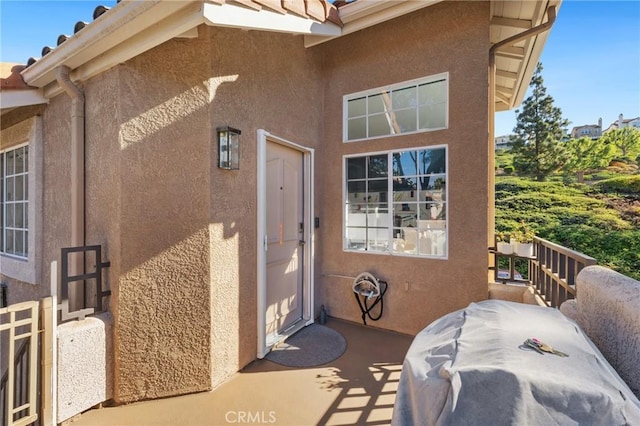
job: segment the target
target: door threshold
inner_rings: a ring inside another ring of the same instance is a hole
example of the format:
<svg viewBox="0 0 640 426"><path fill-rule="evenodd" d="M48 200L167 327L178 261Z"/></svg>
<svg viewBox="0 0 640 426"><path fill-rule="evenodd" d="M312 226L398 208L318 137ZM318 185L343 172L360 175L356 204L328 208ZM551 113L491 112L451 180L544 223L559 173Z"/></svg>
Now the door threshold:
<svg viewBox="0 0 640 426"><path fill-rule="evenodd" d="M267 337L267 344L266 353L270 352L274 348L280 345L285 342L287 338L288 338L308 325L314 322L312 321L306 321L302 318L297 321L281 332L272 334Z"/></svg>

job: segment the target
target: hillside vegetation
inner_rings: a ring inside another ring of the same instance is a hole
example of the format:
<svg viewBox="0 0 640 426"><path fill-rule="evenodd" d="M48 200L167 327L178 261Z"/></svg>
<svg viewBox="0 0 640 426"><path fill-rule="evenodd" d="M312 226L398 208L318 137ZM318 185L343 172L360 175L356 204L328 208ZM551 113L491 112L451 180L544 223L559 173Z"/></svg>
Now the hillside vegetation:
<svg viewBox="0 0 640 426"><path fill-rule="evenodd" d="M607 179L590 181L588 184L564 183L562 178L543 182L532 181L526 178L511 176L496 176L496 232L513 232L524 222L535 231L536 235L592 257L601 265L609 267L633 278L640 279L640 174L624 175L604 171L600 175L586 176L591 179L614 176Z"/></svg>

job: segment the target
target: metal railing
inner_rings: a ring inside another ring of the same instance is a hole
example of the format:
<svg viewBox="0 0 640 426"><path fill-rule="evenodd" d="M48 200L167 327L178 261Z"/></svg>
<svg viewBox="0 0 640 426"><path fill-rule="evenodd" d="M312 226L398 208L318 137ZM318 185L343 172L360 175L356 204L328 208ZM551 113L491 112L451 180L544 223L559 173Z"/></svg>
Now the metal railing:
<svg viewBox="0 0 640 426"><path fill-rule="evenodd" d="M576 278L578 274L584 267L597 264L596 259L541 238L535 236L533 244L533 256L520 256L516 254L506 254L498 252L495 247L491 247L490 251L494 256L494 278L496 282L508 283L519 283L531 285L539 297L548 306L558 308L565 300L576 298ZM504 269L499 268L503 263L500 259L508 259L508 267Z"/></svg>

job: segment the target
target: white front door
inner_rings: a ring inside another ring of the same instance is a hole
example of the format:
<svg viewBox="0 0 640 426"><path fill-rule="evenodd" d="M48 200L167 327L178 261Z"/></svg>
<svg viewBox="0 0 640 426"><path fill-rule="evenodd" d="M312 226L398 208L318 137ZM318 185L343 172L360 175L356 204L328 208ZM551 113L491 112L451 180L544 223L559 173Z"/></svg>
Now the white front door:
<svg viewBox="0 0 640 426"><path fill-rule="evenodd" d="M266 262L266 333L267 343L274 343L281 335L301 324L304 308L303 303L304 233L304 156L302 152L292 148L267 140L266 191L266 241L267 245Z"/></svg>

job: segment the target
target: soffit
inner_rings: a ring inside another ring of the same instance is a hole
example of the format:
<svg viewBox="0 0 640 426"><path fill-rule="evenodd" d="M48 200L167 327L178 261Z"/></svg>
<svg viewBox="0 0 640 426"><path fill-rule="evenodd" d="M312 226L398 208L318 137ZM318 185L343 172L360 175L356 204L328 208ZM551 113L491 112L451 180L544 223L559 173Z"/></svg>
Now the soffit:
<svg viewBox="0 0 640 426"><path fill-rule="evenodd" d="M499 50L496 54L495 62L496 66L495 90L496 96L495 111L504 111L517 107L523 99L549 33L546 31ZM530 1L506 1L491 1L490 41L493 45L541 24L548 20L547 13L548 8L552 6L559 8L561 0Z"/></svg>

